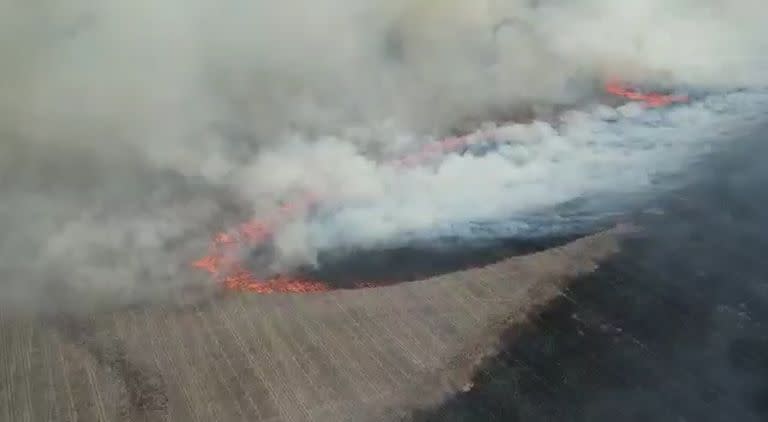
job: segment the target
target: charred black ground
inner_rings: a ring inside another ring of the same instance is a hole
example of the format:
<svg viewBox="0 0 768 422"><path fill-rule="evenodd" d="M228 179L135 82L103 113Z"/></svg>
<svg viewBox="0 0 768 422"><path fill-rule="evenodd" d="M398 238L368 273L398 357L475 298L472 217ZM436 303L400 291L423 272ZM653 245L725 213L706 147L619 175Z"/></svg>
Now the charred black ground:
<svg viewBox="0 0 768 422"><path fill-rule="evenodd" d="M760 421L768 419L768 265L764 255L768 241L768 195L765 190L768 174L761 159L768 151L765 129L749 140L734 140L734 150L723 159L707 164L701 181L660 201L664 213L638 217L644 235L627 240L620 254L574 285L561 301L525 327L512 328L506 335L504 353L487 362L475 378L475 388L454 398L440 408L415 415L418 421Z"/></svg>
<svg viewBox="0 0 768 422"><path fill-rule="evenodd" d="M318 256L317 265L298 268L288 274L297 278L321 281L331 289L343 289L358 288L363 284L367 287L382 286L414 281L459 271L486 266L516 256L525 255L562 245L596 231L592 230L574 231L565 235L544 236L533 238L512 237L478 241L469 241L458 239L443 239L413 243L395 247L335 251L322 253ZM262 268L267 267L272 257L269 247L263 247L251 252L249 259L250 268L256 273ZM598 228L606 228L603 224Z"/></svg>
<svg viewBox="0 0 768 422"><path fill-rule="evenodd" d="M471 244L446 246L440 245L407 246L381 250L368 250L339 255L321 255L318 268L304 270L301 274L318 280L327 280L331 288L346 288L355 287L356 283L365 282L375 286L388 285L418 280L495 263L513 256L523 255L564 244L579 237L579 235L555 237L528 240L522 239L503 239L478 245Z"/></svg>

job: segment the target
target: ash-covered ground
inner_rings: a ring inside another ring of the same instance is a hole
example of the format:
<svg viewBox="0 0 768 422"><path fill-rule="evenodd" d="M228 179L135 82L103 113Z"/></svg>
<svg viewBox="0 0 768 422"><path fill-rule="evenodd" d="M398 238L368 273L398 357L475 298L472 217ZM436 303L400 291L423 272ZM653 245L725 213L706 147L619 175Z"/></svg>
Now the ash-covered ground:
<svg viewBox="0 0 768 422"><path fill-rule="evenodd" d="M417 415L417 420L442 421L648 421L758 421L768 419L768 261L764 258L768 239L765 183L768 177L762 157L768 152L765 129L740 142L731 152L700 165L697 182L658 201L658 212L638 216L637 221L644 229L641 235L625 241L621 252L602 265L599 270L573 283L561 300L527 325L508 330L503 354L487 362L474 379L474 388L434 410Z"/></svg>

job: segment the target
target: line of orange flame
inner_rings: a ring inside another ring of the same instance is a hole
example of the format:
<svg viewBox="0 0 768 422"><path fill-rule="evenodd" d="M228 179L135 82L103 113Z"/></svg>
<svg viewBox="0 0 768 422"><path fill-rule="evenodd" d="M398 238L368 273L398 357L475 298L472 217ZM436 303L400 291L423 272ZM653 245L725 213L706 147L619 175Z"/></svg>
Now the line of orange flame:
<svg viewBox="0 0 768 422"><path fill-rule="evenodd" d="M604 85L604 88L607 93L633 101L641 102L649 107L664 107L672 104L688 102L690 98L686 95L668 95L657 93L643 93L629 88L624 84L615 80L611 80Z"/></svg>
<svg viewBox="0 0 768 422"><path fill-rule="evenodd" d="M326 291L331 289L326 283L284 275L279 275L263 279L258 277L244 266L240 256L243 251L261 246L270 240L281 224L305 212L319 200L312 195L308 195L300 200L283 205L273 218L255 219L241 224L234 229L217 234L210 244L208 254L192 263L193 267L209 272L224 288L261 293L305 293ZM426 146L419 151L394 161L393 165L406 167L418 165L434 157L459 150L468 144L470 136L452 137ZM361 281L355 285L359 288L372 287L372 283Z"/></svg>
<svg viewBox="0 0 768 422"><path fill-rule="evenodd" d="M328 284L318 281L283 275L279 275L268 278L260 278L245 267L241 256L242 252L261 246L270 240L280 225L304 213L320 199L311 195L307 195L301 199L281 206L273 217L248 221L231 230L217 234L210 244L208 254L193 262L193 266L207 272L219 282L224 288L259 293L301 293L320 292L330 290ZM454 137L429 144L416 153L410 154L392 163L394 165L407 167L421 164L432 158L460 150L468 145L473 135ZM674 103L687 102L689 97L682 95L665 95L657 93L643 93L627 88L622 82L610 81L603 86L607 93L633 101L641 102L650 107L663 107ZM473 136L483 139L493 139L486 133L480 133ZM356 286L360 288L371 287L372 283L360 282Z"/></svg>

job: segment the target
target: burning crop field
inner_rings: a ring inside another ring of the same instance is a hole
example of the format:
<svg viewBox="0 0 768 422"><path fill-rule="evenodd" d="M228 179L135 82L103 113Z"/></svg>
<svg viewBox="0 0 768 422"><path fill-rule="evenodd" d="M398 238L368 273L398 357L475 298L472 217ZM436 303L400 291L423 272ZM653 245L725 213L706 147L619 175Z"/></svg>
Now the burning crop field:
<svg viewBox="0 0 768 422"><path fill-rule="evenodd" d="M533 317L577 279L617 253L639 215L660 215L659 199L697 183L722 156L745 146L741 140L765 123L768 104L766 8L759 0L534 1L400 0L181 1L49 0L33 5L13 0L0 6L0 228L0 420L381 420L407 418L414 409L435 407L468 385L479 363L498 352L501 334Z"/></svg>

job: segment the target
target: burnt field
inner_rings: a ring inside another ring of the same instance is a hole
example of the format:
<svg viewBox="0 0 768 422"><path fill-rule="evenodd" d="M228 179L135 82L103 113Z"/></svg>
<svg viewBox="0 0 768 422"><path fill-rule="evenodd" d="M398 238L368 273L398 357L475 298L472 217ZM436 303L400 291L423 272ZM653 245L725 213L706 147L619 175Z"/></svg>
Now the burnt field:
<svg viewBox="0 0 768 422"><path fill-rule="evenodd" d="M607 260L598 270L571 284L562 297L524 327L511 328L504 336L503 353L485 363L474 379L474 390L457 396L433 411L419 414L417 419L434 421L539 420L568 421L721 421L725 420L758 421L768 418L768 336L768 265L764 255L768 244L766 183L768 175L760 158L767 151L765 130L740 144L724 157L701 167L701 180L659 201L659 213L637 217L644 234L623 242L621 252Z"/></svg>
<svg viewBox="0 0 768 422"><path fill-rule="evenodd" d="M359 287L361 282L370 287L391 285L416 281L438 276L490 265L511 257L531 254L566 244L582 236L575 235L535 239L516 239L496 240L473 244L447 246L443 244L389 248L384 250L366 250L342 254L331 254L321 255L317 267L296 271L302 277L324 281L330 289L343 289Z"/></svg>

